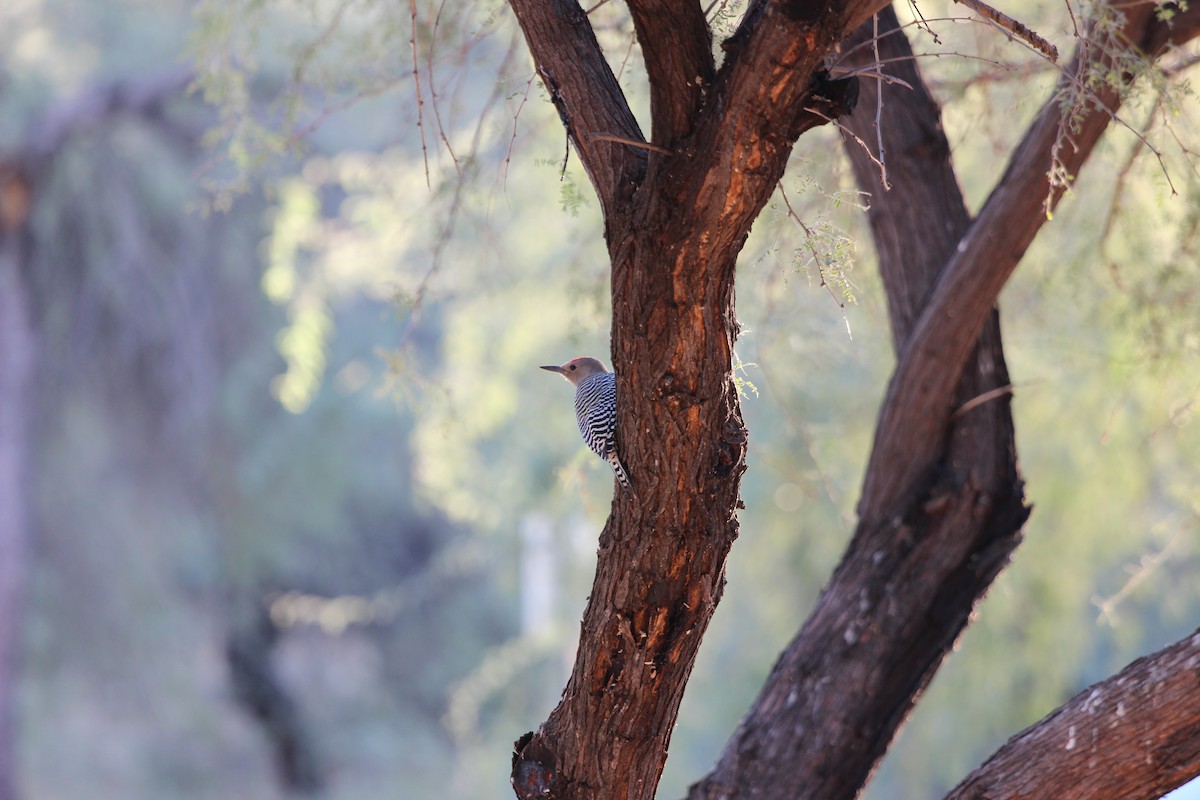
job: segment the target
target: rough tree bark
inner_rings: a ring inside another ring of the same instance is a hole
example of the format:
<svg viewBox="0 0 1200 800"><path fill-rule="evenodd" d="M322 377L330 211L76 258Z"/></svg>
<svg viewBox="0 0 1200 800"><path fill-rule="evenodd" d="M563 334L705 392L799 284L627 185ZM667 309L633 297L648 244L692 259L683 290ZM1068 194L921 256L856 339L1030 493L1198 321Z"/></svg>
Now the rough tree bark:
<svg viewBox="0 0 1200 800"><path fill-rule="evenodd" d="M1056 97L1049 100L977 219L968 221L936 109L912 61L899 61L886 69L915 88L885 85L881 128L893 190L883 192L877 167L856 142L847 145L859 185L873 195L870 215L900 361L882 410L859 508L860 522L848 551L808 622L783 655L712 773L692 790L691 797L855 797L902 721L966 622L971 610L1015 549L1027 511L1022 503L995 300L1046 217L1043 202L1062 196L1045 178L1064 115ZM1092 41L1068 69L1059 89L1106 65L1116 44L1137 43L1147 55L1157 55L1170 31L1144 6L1130 9L1116 41ZM1117 86L1099 91L1059 156L1075 176L1119 105ZM859 109L845 124L865 142L873 142L877 84L863 87ZM887 61L911 54L892 13L880 13L880 58ZM1176 36L1191 36L1195 21L1189 17L1174 28ZM1159 785L1149 764L1139 771L1147 787ZM866 25L846 45L870 40ZM868 51L860 49L848 66L861 65ZM1193 687L1191 703L1200 703L1200 687ZM1037 790L1032 796L1062 796Z"/></svg>
<svg viewBox="0 0 1200 800"><path fill-rule="evenodd" d="M738 483L744 468L745 434L731 376L734 262L752 223L781 176L794 141L805 129L853 107L855 84L827 80L821 59L884 3L751 2L717 71L699 3L629 0L651 86L652 143L646 146L581 9L567 0L512 0L536 65L600 197L613 272L613 358L620 382L619 439L637 494L617 497L601 539L596 578L582 625L578 657L561 702L540 729L517 741L512 777L518 797L652 798L685 684L723 584L724 561L737 532ZM693 797L853 797L859 792L902 721L1017 543L1027 513L1017 472L995 300L1044 219L1043 199L1059 199L1044 177L1063 117L1054 100L1036 121L978 219L967 218L936 112L914 69L916 92L885 104L892 182L907 184L892 200L878 192L871 222L879 245L898 356L864 482L855 537L810 620L784 654L711 775L691 789ZM1101 89L1058 155L1069 173L1075 175L1118 105L1118 91ZM1139 43L1153 56L1171 34L1146 5L1129 8L1119 41ZM1113 48L1083 47L1064 81L1105 65ZM878 179L853 155L864 186ZM866 133L866 118L849 123ZM891 46L908 48L898 32Z"/></svg>

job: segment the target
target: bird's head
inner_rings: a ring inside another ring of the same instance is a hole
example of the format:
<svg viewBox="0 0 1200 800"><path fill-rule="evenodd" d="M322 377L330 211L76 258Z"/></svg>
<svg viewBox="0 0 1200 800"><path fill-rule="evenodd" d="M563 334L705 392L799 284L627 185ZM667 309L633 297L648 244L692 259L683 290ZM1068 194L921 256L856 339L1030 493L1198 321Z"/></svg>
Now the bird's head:
<svg viewBox="0 0 1200 800"><path fill-rule="evenodd" d="M607 372L605 365L597 359L589 357L580 357L571 360L560 366L541 366L542 369L560 374L571 383L577 385L581 381L594 374Z"/></svg>

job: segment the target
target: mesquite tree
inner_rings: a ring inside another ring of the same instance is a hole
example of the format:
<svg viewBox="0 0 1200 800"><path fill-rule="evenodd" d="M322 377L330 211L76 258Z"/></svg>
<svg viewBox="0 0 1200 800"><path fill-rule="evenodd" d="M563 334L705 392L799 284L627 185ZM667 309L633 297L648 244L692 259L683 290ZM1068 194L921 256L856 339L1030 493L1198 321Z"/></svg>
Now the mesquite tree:
<svg viewBox="0 0 1200 800"><path fill-rule="evenodd" d="M540 728L517 741L512 778L518 797L652 798L685 685L722 589L725 559L738 534L737 512L747 439L732 374L737 256L803 131L840 118L857 182L871 197L870 220L887 299L897 363L881 409L850 545L807 621L779 659L712 772L690 788L692 797L850 798L857 795L983 595L1017 548L1028 511L1019 474L996 298L1034 237L1117 113L1126 87L1168 47L1200 34L1200 10L1193 4L1099 3L1081 24L1077 50L980 212L972 219L961 196L940 119L893 13L883 2L751 0L718 65L704 6L694 0L627 0L649 80L651 131L641 132L583 9L569 0L511 0L535 65L600 200L612 270L612 358L620 382L619 443L637 492L616 494L605 530L574 667L560 703ZM1154 798L1200 772L1200 633L1140 662L1081 696L1012 741L957 789L953 797L1039 796ZM981 4L972 5L1038 46L1037 35ZM886 76L854 77L852 68L875 64Z"/></svg>

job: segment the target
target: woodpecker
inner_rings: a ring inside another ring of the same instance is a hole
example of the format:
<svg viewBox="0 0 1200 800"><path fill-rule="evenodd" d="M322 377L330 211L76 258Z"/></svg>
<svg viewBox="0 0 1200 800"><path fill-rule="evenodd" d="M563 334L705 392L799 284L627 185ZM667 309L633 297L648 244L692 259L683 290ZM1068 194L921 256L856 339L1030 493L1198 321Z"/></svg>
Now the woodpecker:
<svg viewBox="0 0 1200 800"><path fill-rule="evenodd" d="M571 360L560 366L541 366L542 369L560 374L576 387L574 402L579 430L587 446L609 464L622 488L627 491L631 490L631 483L618 455L616 445L616 409L617 391L615 374L608 371L603 363L587 356Z"/></svg>

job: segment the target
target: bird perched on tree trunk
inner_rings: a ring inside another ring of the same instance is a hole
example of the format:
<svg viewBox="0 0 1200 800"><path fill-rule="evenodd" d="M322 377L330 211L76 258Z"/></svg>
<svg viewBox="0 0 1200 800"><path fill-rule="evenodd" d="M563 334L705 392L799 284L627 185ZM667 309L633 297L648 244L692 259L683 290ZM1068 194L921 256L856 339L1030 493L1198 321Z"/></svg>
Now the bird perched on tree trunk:
<svg viewBox="0 0 1200 800"><path fill-rule="evenodd" d="M558 373L575 386L575 408L579 430L587 446L609 464L622 488L628 491L632 489L630 480L618 456L616 444L616 411L617 391L615 374L608 371L603 363L596 359L588 357L579 357L558 366L541 366L542 369Z"/></svg>

